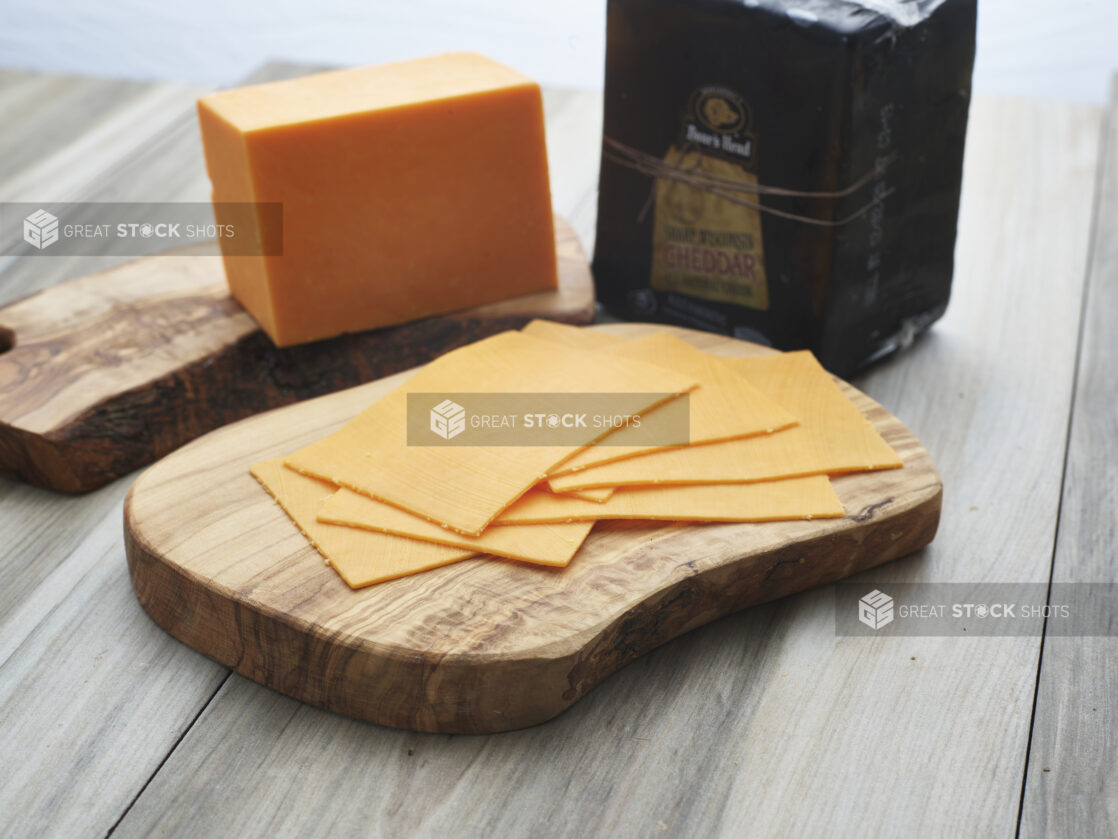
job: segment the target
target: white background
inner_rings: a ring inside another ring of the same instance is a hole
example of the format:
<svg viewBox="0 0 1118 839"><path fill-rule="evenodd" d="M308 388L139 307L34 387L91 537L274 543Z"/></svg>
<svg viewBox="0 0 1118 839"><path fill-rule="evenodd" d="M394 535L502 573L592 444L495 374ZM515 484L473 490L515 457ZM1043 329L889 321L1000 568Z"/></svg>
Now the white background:
<svg viewBox="0 0 1118 839"><path fill-rule="evenodd" d="M548 85L601 88L604 47L605 0L371 0L361 3L338 0L93 0L0 0L0 66L141 79L168 79L230 85L267 59L278 59L336 65L368 64L460 49L485 52ZM978 54L974 84L978 92L1105 103L1110 75L1118 70L1118 0L979 0Z"/></svg>

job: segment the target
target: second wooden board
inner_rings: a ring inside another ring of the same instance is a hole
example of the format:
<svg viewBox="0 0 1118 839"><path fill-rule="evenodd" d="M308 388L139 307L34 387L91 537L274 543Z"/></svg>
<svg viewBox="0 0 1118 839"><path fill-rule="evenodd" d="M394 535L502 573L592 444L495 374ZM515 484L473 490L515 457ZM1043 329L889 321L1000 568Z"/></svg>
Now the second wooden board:
<svg viewBox="0 0 1118 839"><path fill-rule="evenodd" d="M333 431L403 380L401 375L250 418L193 442L145 472L133 485L125 505L125 541L132 582L139 601L156 622L181 641L258 682L317 706L382 724L430 732L493 732L528 726L554 717L627 662L670 639L730 612L838 579L912 552L931 541L938 523L942 486L929 454L897 418L847 384L844 389L905 461L903 469L841 477L834 483L848 514L842 519L746 524L681 525L641 522L600 522L569 567L561 570L480 557L354 592L346 586L248 472L250 464L289 453ZM735 357L772 351L722 336L644 323L599 327L628 337L668 330L707 351Z"/></svg>
<svg viewBox="0 0 1118 839"><path fill-rule="evenodd" d="M215 243L139 259L109 271L76 279L0 308L0 473L63 492L91 490L146 464L214 428L261 411L378 379L427 361L454 348L540 317L581 324L593 319L595 287L578 237L563 219L555 217L559 288L399 325L278 349L229 293Z"/></svg>

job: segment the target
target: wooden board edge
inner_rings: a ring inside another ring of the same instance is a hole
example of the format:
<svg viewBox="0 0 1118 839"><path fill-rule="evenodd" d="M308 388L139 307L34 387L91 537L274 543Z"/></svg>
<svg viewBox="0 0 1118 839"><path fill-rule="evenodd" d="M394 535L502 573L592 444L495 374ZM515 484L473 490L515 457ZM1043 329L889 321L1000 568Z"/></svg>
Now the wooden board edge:
<svg viewBox="0 0 1118 839"><path fill-rule="evenodd" d="M156 460L209 431L255 414L380 379L497 332L519 328L545 312L530 301L562 293L559 289L405 324L276 351L265 334L258 329L183 367L80 412L49 432L38 434L0 420L0 476L65 493L89 492ZM594 280L578 237L565 219L555 216L556 238L575 301L545 316L577 326L591 322L595 314ZM261 368L255 387L229 385L242 370Z"/></svg>
<svg viewBox="0 0 1118 839"><path fill-rule="evenodd" d="M80 470L75 471L74 466L81 464L81 457L72 455L63 441L55 440L0 422L0 477L62 492L75 493L97 488L108 481L90 484Z"/></svg>
<svg viewBox="0 0 1118 839"><path fill-rule="evenodd" d="M850 518L840 520L847 525L821 534L817 537L758 555L748 555L682 578L612 622L584 652L569 673L568 699L575 701L614 672L649 651L693 629L749 607L767 603L856 574L917 551L930 543L937 532L942 504L942 485L937 483L926 488L922 497L890 513L871 516L856 523ZM679 552L678 539L670 538L652 544L650 550L671 554ZM866 544L881 544L880 550L866 550ZM696 596L695 587L700 586L707 596ZM651 634L643 628L655 627Z"/></svg>
<svg viewBox="0 0 1118 839"><path fill-rule="evenodd" d="M552 719L626 664L684 633L737 611L841 579L919 550L932 540L938 527L943 485L937 480L900 509L872 510L814 538L758 555L746 555L699 572L686 574L571 644L513 658L490 658L481 677L477 659L470 656L417 658L413 652L389 651L318 634L287 616L232 597L218 598L203 584L161 558L131 524L131 489L124 506L125 549L132 585L142 607L155 622L178 640L254 681L316 707L382 725L431 733L494 733L528 727ZM673 555L679 548L677 534L652 542L647 549ZM274 664L292 660L317 663L315 671L298 677L298 669ZM176 592L171 601L157 600L155 592ZM686 528L690 538L701 538L701 527ZM332 683L341 684L343 674L346 690L331 690ZM490 685L517 685L513 693ZM251 639L251 646L243 646L238 639ZM387 696L383 685L394 686Z"/></svg>

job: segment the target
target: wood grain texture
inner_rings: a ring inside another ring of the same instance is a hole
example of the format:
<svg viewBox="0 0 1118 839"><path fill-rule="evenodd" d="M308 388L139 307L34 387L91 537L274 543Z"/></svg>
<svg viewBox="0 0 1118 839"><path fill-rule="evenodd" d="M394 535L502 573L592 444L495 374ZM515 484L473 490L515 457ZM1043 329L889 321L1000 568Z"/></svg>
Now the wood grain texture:
<svg viewBox="0 0 1118 839"><path fill-rule="evenodd" d="M209 202L210 185L206 176L193 100L207 90L199 86L168 84L155 85L12 72L1 96L21 118L17 132L0 131L0 147L4 160L24 160L28 150L36 152L26 165L1 170L9 176L0 182L0 200L10 201L171 202ZM566 91L544 91L555 208L562 215L578 211L577 231L593 230L593 218L585 219L585 201L575 201L567 194L575 183L582 192L592 191L597 169L585 153L586 140L570 143L588 109L585 96ZM20 430L2 430L11 417L0 412L0 436L8 441L8 452L0 440L0 467L29 469L35 482L36 462L45 463L48 474L58 473L57 488L76 492L104 483L106 473L141 466L158 456L133 452L133 465L126 468L127 456L112 465L113 449L96 448L90 459L101 463L72 476L58 457L82 459L69 448L60 431L50 443ZM131 261L107 246L103 255L44 258L40 256L0 257L0 303L9 301ZM147 439L131 448L170 451L172 439L192 423L202 434L201 418L159 415L159 405L136 404L143 394L120 388L121 410L92 415L91 422L105 428L135 410L153 412L154 427L131 429ZM325 68L273 62L249 76L247 83L294 77ZM336 384L334 390L419 363L417 358L391 365L377 364L362 378ZM160 397L182 400L183 381L160 382L161 390L147 395L149 403ZM0 351L11 343L11 326L0 309ZM274 388L287 388L283 361L276 363ZM315 359L321 375L338 374L327 357ZM211 388L214 400L235 400L229 389ZM5 355L0 354L0 391L6 384ZM260 369L247 362L234 375L244 380L244 369ZM244 409L228 413L228 417L248 415ZM438 335L437 340L451 341L453 336ZM455 324L465 335L467 323ZM583 150L571 157L569 147ZM172 426L158 433L158 424ZM114 356L123 348L110 347ZM582 323L591 315L579 314ZM199 224L213 219L198 217Z"/></svg>
<svg viewBox="0 0 1118 839"><path fill-rule="evenodd" d="M50 516L58 532L78 541L75 546L38 544L4 553L3 570L18 572L23 563L33 567L39 584L0 611L0 734L5 746L0 774L0 830L5 836L58 837L104 834L126 808L228 674L224 668L151 631L150 622L130 594L118 536L124 486L115 485L79 511L63 498L46 498L30 517L24 510L22 525ZM0 508L5 533L14 532L18 506ZM15 487L14 493L43 493L27 487Z"/></svg>
<svg viewBox="0 0 1118 839"><path fill-rule="evenodd" d="M4 744L0 770L0 835L16 837L62 837L107 834L229 673L170 639L158 640L130 590L118 531L126 485L118 483L79 499L8 481L0 481L0 577L0 739ZM6 115L0 135L0 170L6 180L34 167L42 176L32 195L14 196L0 183L3 200L61 195L62 170L56 180L44 161L71 157L66 149L80 143L89 158L79 169L84 175L136 150L124 142L107 148L83 143L87 100L98 118L110 119L132 110L137 134L126 139L142 145L169 129L169 123L188 109L195 90L177 85L154 85L6 72L0 82L0 111ZM68 259L24 260L0 258L0 298L42 287Z"/></svg>
<svg viewBox="0 0 1118 839"><path fill-rule="evenodd" d="M157 91L162 95L185 87L181 85L164 85L157 87L142 83L0 70L0 112L5 115L4 129L0 134L0 193L7 201L17 191L20 181L27 186L27 200L60 200L42 193L43 181L39 179L37 191L33 185L42 172L26 177L24 173L41 165L74 141L74 125L84 125L91 128L108 123L126 111L135 112L136 101ZM151 127L157 131L166 127L157 119ZM122 144L117 145L118 152L123 151Z"/></svg>
<svg viewBox="0 0 1118 839"><path fill-rule="evenodd" d="M215 245L196 246L168 255L144 258L108 271L60 285L0 309L0 357L0 473L59 491L88 491L148 463L209 430L261 411L384 377L491 334L520 327L536 316L574 323L588 323L594 315L593 279L579 241L565 220L555 218L560 288L405 324L278 350L242 307L230 297Z"/></svg>
<svg viewBox="0 0 1118 839"><path fill-rule="evenodd" d="M531 729L487 737L430 736L369 725L316 709L235 675L211 698L225 670L170 638L142 614L128 585L119 535L121 483L76 498L0 480L2 654L0 658L0 834L16 837L103 835L118 821L115 837L227 835L281 837L610 836L1010 836L1016 824L1038 656L1036 639L835 639L832 595L826 587L737 613L679 637L618 672L554 721ZM976 98L973 104L953 301L946 317L911 349L855 383L905 421L932 452L946 484L941 529L931 547L874 571L867 581L1046 580L1056 523L1092 187L1099 112L1065 103ZM60 109L49 133L29 131L31 146L48 154L25 194L2 193L6 200L207 200L188 92L161 100L121 85L121 105L138 111L128 130L94 143ZM557 209L581 232L593 231L593 202L563 203L595 191L600 93L544 92ZM120 260L119 257L0 260L0 300L6 301ZM1094 737L1090 702L1079 724L1066 714L1049 757L1065 772ZM1114 752L1087 748L1090 773L1063 811L1100 801L1115 770ZM1093 676L1068 675L1064 697L1074 710L1080 693L1095 691L1113 720L1115 692ZM29 121L56 100L33 93ZM1040 776L1048 799L1057 771ZM72 78L76 91L103 83Z"/></svg>
<svg viewBox="0 0 1118 839"><path fill-rule="evenodd" d="M83 496L60 495L26 484L0 480L0 576L0 740L0 834L6 837L106 836L205 709L230 672L158 630L139 606L129 585L120 528L126 483L116 482ZM200 86L162 85L3 71L0 81L1 142L2 200L207 201L208 191L192 105ZM0 258L0 301L4 302L124 261L120 256L97 257ZM264 72L307 72L307 67L272 67ZM208 835L228 833L217 826Z"/></svg>
<svg viewBox="0 0 1118 839"><path fill-rule="evenodd" d="M125 506L126 548L136 596L155 621L179 639L255 680L312 704L386 725L430 732L492 732L519 728L551 719L625 664L669 639L727 613L821 584L912 552L930 541L938 525L941 485L929 455L896 418L848 385L847 392L904 460L905 468L838 478L834 485L849 514L844 519L702 526L615 522L599 523L569 567L560 571L479 558L354 592L346 587L248 473L250 463L283 455L328 434L400 383L399 376L242 422L197 441L148 470L134 483ZM699 347L729 356L770 352L750 344L684 329L670 330ZM658 325L628 324L600 327L631 338L664 330Z"/></svg>
<svg viewBox="0 0 1118 839"><path fill-rule="evenodd" d="M1114 410L1118 393L1118 348L1113 327L1118 317L1118 80L1115 76L1098 172L1098 190L1084 308L1084 321L1066 461L1059 528L1052 568L1053 583L1118 583L1118 416ZM1118 645L1118 637L1048 637L1044 640L1022 809L1020 836L1027 838L1045 836L1118 837ZM1118 614L1111 614L1111 624L1118 627Z"/></svg>
<svg viewBox="0 0 1118 839"><path fill-rule="evenodd" d="M824 587L732 615L686 634L625 667L548 725L489 737L428 736L363 724L301 704L237 676L229 680L122 821L115 836L188 836L229 830L271 838L358 835L374 837L513 836L584 837L893 836L1012 836L1016 827L1038 660L1038 638L835 638L833 594ZM1099 111L1085 106L976 97L972 107L953 301L944 319L912 348L854 382L904 421L931 451L945 484L941 529L930 547L861 576L865 583L1046 580L1056 525L1097 148Z"/></svg>

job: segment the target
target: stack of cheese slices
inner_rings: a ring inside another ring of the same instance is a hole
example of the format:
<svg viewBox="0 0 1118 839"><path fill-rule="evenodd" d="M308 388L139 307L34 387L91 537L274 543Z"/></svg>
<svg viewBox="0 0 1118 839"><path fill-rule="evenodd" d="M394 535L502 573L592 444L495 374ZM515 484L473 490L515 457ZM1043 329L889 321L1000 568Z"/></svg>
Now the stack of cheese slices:
<svg viewBox="0 0 1118 839"><path fill-rule="evenodd" d="M597 521L613 519L660 520L676 522L754 522L839 517L845 514L829 476L902 466L901 460L808 351L731 359L707 354L666 332L627 340L600 332L535 320L520 332L505 332L442 356L329 436L288 456L253 465L253 474L348 585L357 588L474 557L558 566L571 564ZM635 437L627 444L628 425L608 434L589 426L584 437L558 445L408 445L408 393L645 394L647 402L634 409L651 417L685 393L689 414L688 442L683 445L654 445Z"/></svg>

